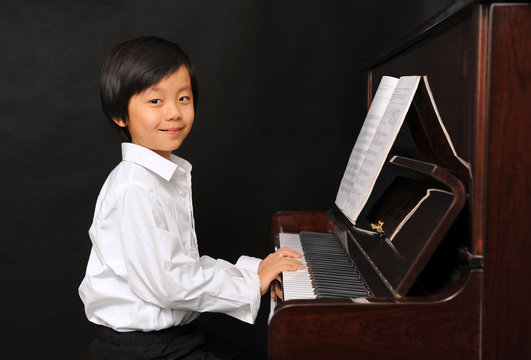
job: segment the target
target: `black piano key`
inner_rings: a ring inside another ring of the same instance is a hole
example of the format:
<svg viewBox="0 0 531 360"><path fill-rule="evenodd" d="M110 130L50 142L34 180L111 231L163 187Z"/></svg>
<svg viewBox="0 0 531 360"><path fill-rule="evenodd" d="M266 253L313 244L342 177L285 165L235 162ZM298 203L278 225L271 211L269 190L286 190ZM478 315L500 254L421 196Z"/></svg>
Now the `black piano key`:
<svg viewBox="0 0 531 360"><path fill-rule="evenodd" d="M347 283L339 281L333 281L335 280L329 281L322 280L320 281L318 280L313 282L319 287L343 288L346 288L359 290L363 290L365 289L362 285L350 283Z"/></svg>
<svg viewBox="0 0 531 360"><path fill-rule="evenodd" d="M366 297L368 293L364 292L357 292L345 290L337 289L329 290L331 289L325 290L321 290L321 288L318 292L318 297Z"/></svg>
<svg viewBox="0 0 531 360"><path fill-rule="evenodd" d="M355 286L362 287L362 286L361 282L360 282L355 279L350 278L352 277L345 277L327 276L323 276L320 275L316 276L310 276L310 280L311 279L317 282L321 281L322 282L328 282L347 286Z"/></svg>
<svg viewBox="0 0 531 360"><path fill-rule="evenodd" d="M329 284L318 283L316 287L317 290L320 291L331 290L329 291L336 290L343 290L348 291L361 292L359 291L366 293L366 290L363 288L357 288L346 286L342 286L338 284L333 285Z"/></svg>
<svg viewBox="0 0 531 360"><path fill-rule="evenodd" d="M337 241L334 236L330 234L312 233L301 233L301 243L308 268L308 271L317 297L366 297L368 293L357 271L342 247Z"/></svg>

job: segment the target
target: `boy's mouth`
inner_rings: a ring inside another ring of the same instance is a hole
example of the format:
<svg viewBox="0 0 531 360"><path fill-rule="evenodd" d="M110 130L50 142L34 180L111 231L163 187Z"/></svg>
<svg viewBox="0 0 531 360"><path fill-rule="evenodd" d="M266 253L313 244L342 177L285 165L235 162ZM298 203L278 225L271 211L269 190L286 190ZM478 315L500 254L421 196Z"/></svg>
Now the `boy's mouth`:
<svg viewBox="0 0 531 360"><path fill-rule="evenodd" d="M169 129L160 129L160 131L166 134L171 135L175 135L179 134L182 130L184 128L171 128Z"/></svg>

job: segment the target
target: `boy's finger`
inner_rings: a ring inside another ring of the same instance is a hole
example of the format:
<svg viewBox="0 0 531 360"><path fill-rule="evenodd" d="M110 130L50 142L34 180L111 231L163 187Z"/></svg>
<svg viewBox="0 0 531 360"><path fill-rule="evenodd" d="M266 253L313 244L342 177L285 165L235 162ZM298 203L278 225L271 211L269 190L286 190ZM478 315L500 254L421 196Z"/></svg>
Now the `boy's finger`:
<svg viewBox="0 0 531 360"><path fill-rule="evenodd" d="M289 266L294 266L296 270L297 269L304 269L305 267L305 265L299 261L295 259L291 258L286 258L286 264Z"/></svg>
<svg viewBox="0 0 531 360"><path fill-rule="evenodd" d="M279 257L287 256L297 258L301 257L302 255L298 252L292 249L288 248L282 248L278 250L275 252L279 254Z"/></svg>

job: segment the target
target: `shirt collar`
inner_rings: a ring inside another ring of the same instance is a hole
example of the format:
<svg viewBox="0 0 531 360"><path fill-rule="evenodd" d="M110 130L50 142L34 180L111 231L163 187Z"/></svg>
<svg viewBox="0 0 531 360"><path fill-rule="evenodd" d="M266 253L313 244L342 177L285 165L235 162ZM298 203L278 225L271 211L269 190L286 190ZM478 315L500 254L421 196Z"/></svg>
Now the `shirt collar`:
<svg viewBox="0 0 531 360"><path fill-rule="evenodd" d="M190 173L192 167L189 162L181 158L171 154L171 161L168 160L154 152L142 146L131 143L124 142L121 146L122 150L122 160L133 162L154 172L166 180L169 181L175 172L182 173L180 174Z"/></svg>

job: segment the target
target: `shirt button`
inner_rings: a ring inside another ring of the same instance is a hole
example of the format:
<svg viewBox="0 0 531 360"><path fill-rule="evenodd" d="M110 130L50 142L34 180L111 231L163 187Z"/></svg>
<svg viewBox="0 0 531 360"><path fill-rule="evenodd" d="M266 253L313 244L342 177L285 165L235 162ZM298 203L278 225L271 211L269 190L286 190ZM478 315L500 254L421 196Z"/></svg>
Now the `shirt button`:
<svg viewBox="0 0 531 360"><path fill-rule="evenodd" d="M186 193L184 192L179 192L179 194L181 197L185 197L186 195Z"/></svg>

